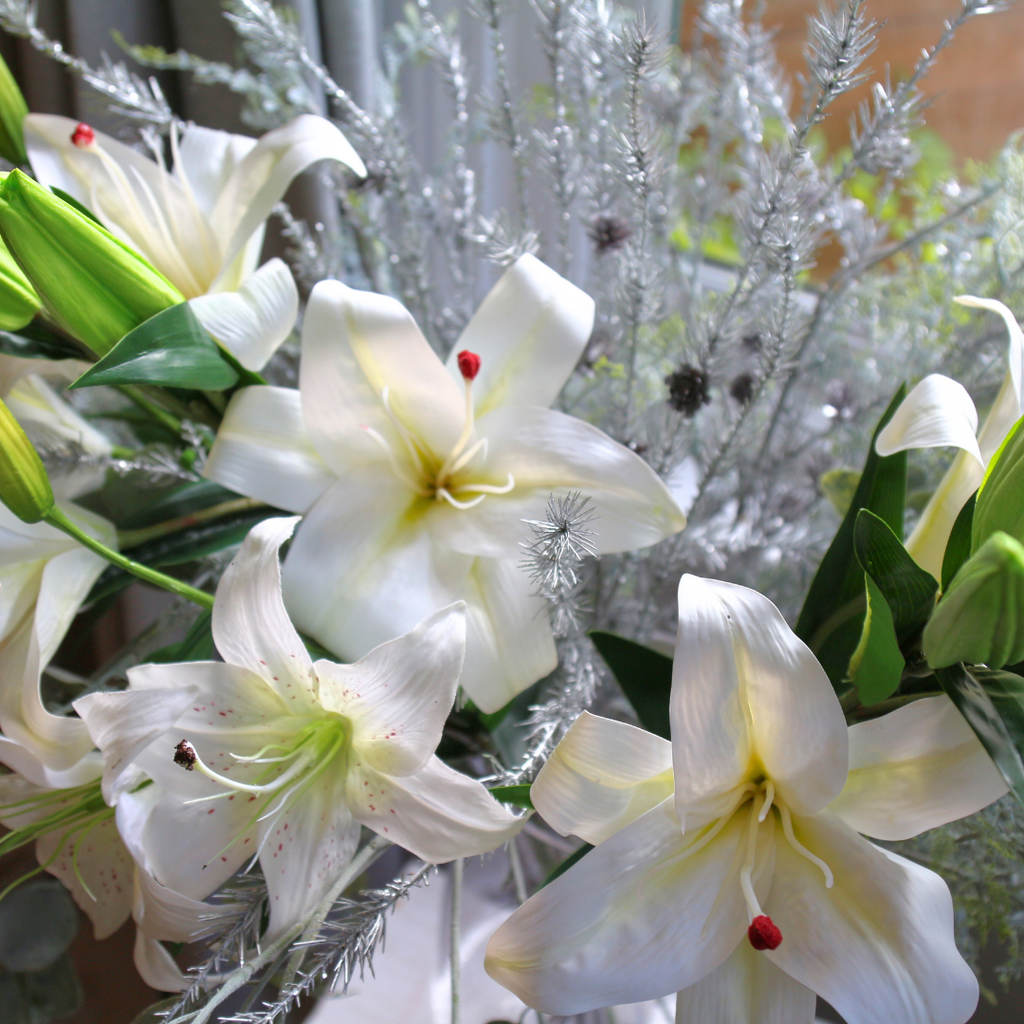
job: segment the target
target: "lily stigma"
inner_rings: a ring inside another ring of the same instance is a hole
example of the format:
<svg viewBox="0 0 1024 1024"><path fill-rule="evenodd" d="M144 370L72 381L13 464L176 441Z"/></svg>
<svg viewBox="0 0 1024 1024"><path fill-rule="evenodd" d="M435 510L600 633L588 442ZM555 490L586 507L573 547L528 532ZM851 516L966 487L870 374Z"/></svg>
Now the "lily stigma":
<svg viewBox="0 0 1024 1024"><path fill-rule="evenodd" d="M458 353L458 366L463 378L465 394L465 423L461 433L445 459L438 464L437 459L420 439L402 423L391 408L388 385L382 389L381 399L386 415L401 439L409 457L409 465L402 467L388 442L379 432L368 426L361 428L386 451L391 469L399 480L407 484L420 496L446 502L456 509L470 509L481 503L489 494L507 494L515 488L514 476L509 471L505 485L499 485L475 482L460 474L479 453L483 462L487 461L488 441L486 437L478 439L466 450L474 431L474 404L472 384L480 369L482 358L466 349ZM476 493L476 497L461 501L454 496L461 493Z"/></svg>

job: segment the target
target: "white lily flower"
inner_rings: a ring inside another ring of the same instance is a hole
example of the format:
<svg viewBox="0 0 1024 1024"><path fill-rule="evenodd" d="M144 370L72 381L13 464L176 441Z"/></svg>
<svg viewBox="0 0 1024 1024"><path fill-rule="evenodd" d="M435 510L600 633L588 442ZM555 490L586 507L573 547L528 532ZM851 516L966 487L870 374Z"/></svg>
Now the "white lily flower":
<svg viewBox="0 0 1024 1024"><path fill-rule="evenodd" d="M970 496L981 484L988 464L1024 410L1022 367L1024 360L1024 336L1011 311L1000 301L964 295L953 300L962 305L996 312L1003 318L1009 334L1008 369L1002 386L982 427L978 431L978 416L973 402L962 385L942 375L934 374L923 379L907 396L877 439L876 451L884 456L913 448L954 446L961 449L926 506L905 546L918 564L940 580L944 551L957 516Z"/></svg>
<svg viewBox="0 0 1024 1024"><path fill-rule="evenodd" d="M946 697L924 700L849 730L824 671L767 598L739 586L684 575L679 588L680 615L671 694L672 743L626 725L586 715L574 725L533 786L534 802L552 826L600 845L524 904L491 938L487 970L528 1004L546 1013L566 1014L678 992L676 1021L811 1024L818 993L851 1024L965 1024L976 1006L979 984L953 944L953 902L938 875L869 843L854 828L887 839L903 838L973 812L1006 792L1005 784L969 728Z"/></svg>
<svg viewBox="0 0 1024 1024"><path fill-rule="evenodd" d="M447 767L433 754L455 696L464 651L465 611L459 604L436 612L405 636L381 645L353 666L311 660L283 607L277 553L298 520L270 518L252 529L218 586L213 613L213 637L225 661L143 666L130 670L128 692L88 695L74 704L106 758L105 793L117 801L132 770L141 769L163 790L140 835L148 866L158 882L192 899L204 899L257 852L270 892L270 940L309 914L351 860L362 824L433 864L490 851L514 836L523 823L490 797L483 785Z"/></svg>
<svg viewBox="0 0 1024 1024"><path fill-rule="evenodd" d="M168 172L159 153L151 160L110 137L62 116L33 114L24 119L25 142L33 169L42 184L59 188L90 209L112 233L144 255L190 301L198 318L225 348L250 370L261 369L292 330L298 311L298 293L289 268L276 257L256 270L268 216L295 176L317 161L333 159L365 177L366 167L340 131L324 118L305 114L257 139L190 125L179 134L177 126L169 133L174 165Z"/></svg>
<svg viewBox="0 0 1024 1024"><path fill-rule="evenodd" d="M93 746L84 724L78 719L53 715L44 708L39 690L40 674L55 654L81 604L108 563L45 521L28 525L0 505L0 729L39 758L49 770L73 772ZM22 427L37 444L54 440L77 443L87 455L108 455L111 444L72 409L37 373L28 372L39 361L0 356L0 379L10 388L4 399ZM89 467L51 475L51 484L61 509L80 527L110 547L117 548L117 534L111 522L80 507L68 500L96 486L99 470Z"/></svg>
<svg viewBox="0 0 1024 1024"><path fill-rule="evenodd" d="M274 387L245 388L232 399L205 470L206 476L240 493L307 516L289 553L284 572L285 601L298 627L341 657L355 658L454 600L465 600L468 611L467 654L462 684L480 709L493 712L558 664L544 602L518 564L527 534L522 519L542 519L548 495L579 489L595 503L594 544L600 554L647 546L683 529L685 518L662 481L639 457L592 426L548 407L567 380L591 332L594 304L588 296L528 254L504 273L467 326L446 364L442 364L406 310L391 298L328 281L315 286L304 317L299 391Z"/></svg>
<svg viewBox="0 0 1024 1024"><path fill-rule="evenodd" d="M145 982L160 991L181 991L190 984L161 941L188 942L204 938L229 922L236 909L231 903L213 907L162 887L145 869L145 853L137 839L145 819L157 800L158 790L151 784L136 792L123 794L116 810L106 805L99 790L104 761L98 751L91 751L73 771L62 773L48 770L31 752L5 737L0 737L0 761L15 771L0 776L0 824L12 829L26 829L36 834L36 857L41 867L58 878L91 921L97 941L115 933L131 914L136 922L135 964Z"/></svg>

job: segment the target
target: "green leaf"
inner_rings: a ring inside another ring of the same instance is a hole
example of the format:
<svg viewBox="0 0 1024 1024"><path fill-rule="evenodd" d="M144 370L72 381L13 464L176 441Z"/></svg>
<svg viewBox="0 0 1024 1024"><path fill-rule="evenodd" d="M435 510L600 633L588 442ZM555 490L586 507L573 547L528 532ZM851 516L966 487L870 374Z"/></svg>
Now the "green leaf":
<svg viewBox="0 0 1024 1024"><path fill-rule="evenodd" d="M861 641L851 659L849 673L851 682L856 685L862 706L870 706L891 696L899 686L905 664L895 632L891 610L884 596L870 575L866 575L867 608Z"/></svg>
<svg viewBox="0 0 1024 1024"><path fill-rule="evenodd" d="M1019 752L1024 753L1024 678L1015 673L972 665L970 672L983 687L991 700Z"/></svg>
<svg viewBox="0 0 1024 1024"><path fill-rule="evenodd" d="M672 678L672 659L657 651L610 632L592 631L589 636L616 679L645 729L666 739L670 738L669 702Z"/></svg>
<svg viewBox="0 0 1024 1024"><path fill-rule="evenodd" d="M25 883L12 890L0 902L0 965L14 973L40 970L53 964L69 946L77 931L78 921L76 908L62 885L55 880L39 880Z"/></svg>
<svg viewBox="0 0 1024 1024"><path fill-rule="evenodd" d="M213 660L215 656L215 646L212 635L212 610L204 610L194 622L185 638L180 642L163 647L149 655L148 661L155 663L172 663Z"/></svg>
<svg viewBox="0 0 1024 1024"><path fill-rule="evenodd" d="M938 585L934 578L914 562L899 538L886 523L869 510L863 508L858 515L854 530L854 546L858 561L865 572L874 580L890 607L894 627L901 649L905 649L916 637L927 621L933 609Z"/></svg>
<svg viewBox="0 0 1024 1024"><path fill-rule="evenodd" d="M147 384L212 391L226 390L237 382L238 374L222 356L220 348L199 322L188 303L184 301L151 317L126 335L98 362L72 384L71 388L99 385Z"/></svg>
<svg viewBox="0 0 1024 1024"><path fill-rule="evenodd" d="M845 516L853 502L857 487L861 478L861 473L854 470L838 468L830 470L820 476L818 483L821 491L839 513Z"/></svg>
<svg viewBox="0 0 1024 1024"><path fill-rule="evenodd" d="M25 358L41 358L55 360L93 358L85 355L82 348L73 342L49 330L36 320L15 331L0 331L0 353Z"/></svg>
<svg viewBox="0 0 1024 1024"><path fill-rule="evenodd" d="M940 684L959 710L991 757L1016 799L1024 806L1024 762L1002 717L985 687L964 665L959 664L946 668L937 669L935 674Z"/></svg>
<svg viewBox="0 0 1024 1024"><path fill-rule="evenodd" d="M528 783L523 785L516 785L497 787L490 790L491 795L501 802L531 810L535 809L530 794L531 787Z"/></svg>
<svg viewBox="0 0 1024 1024"><path fill-rule="evenodd" d="M972 545L972 527L977 498L977 491L967 501L956 518L949 537L944 554L941 571L941 590L945 592L953 578L966 560L970 557Z"/></svg>
<svg viewBox="0 0 1024 1024"><path fill-rule="evenodd" d="M977 503L972 525L972 551L977 551L994 532L1001 531L1024 543L1024 416L1015 423L991 459L977 494Z"/></svg>
<svg viewBox="0 0 1024 1024"><path fill-rule="evenodd" d="M905 451L881 458L875 450L875 440L905 397L906 386L902 385L881 418L871 439L865 465L848 510L814 577L795 627L796 634L807 643L818 658L836 689L842 692L850 659L860 640L865 610L863 571L855 555L853 537L857 514L865 508L875 513L901 537L906 497L906 475L907 457Z"/></svg>
<svg viewBox="0 0 1024 1024"><path fill-rule="evenodd" d="M554 868L538 888L543 888L572 867L594 848L592 844L584 843L581 847Z"/></svg>

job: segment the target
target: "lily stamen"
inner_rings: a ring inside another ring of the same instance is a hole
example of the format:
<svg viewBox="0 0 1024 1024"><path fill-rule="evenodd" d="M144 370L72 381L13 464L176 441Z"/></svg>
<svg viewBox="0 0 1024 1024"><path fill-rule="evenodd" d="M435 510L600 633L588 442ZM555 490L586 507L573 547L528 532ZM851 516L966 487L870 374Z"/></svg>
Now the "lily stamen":
<svg viewBox="0 0 1024 1024"><path fill-rule="evenodd" d="M297 777L315 760L309 753L296 751L297 760L291 767L271 783L252 785L228 778L208 768L190 744L190 752L194 759L189 770L196 770L210 779L230 789L257 795L266 795L276 792Z"/></svg>
<svg viewBox="0 0 1024 1024"><path fill-rule="evenodd" d="M503 494L508 493L515 488L514 476L508 472L506 485L495 485L468 483L451 488L451 493L458 493L466 491L471 491L478 492L482 494Z"/></svg>
<svg viewBox="0 0 1024 1024"><path fill-rule="evenodd" d="M365 431L372 439L380 445L387 455L391 469L398 479L423 496L429 496L430 492L424 488L401 467L390 444L377 430L365 425L361 425L361 429Z"/></svg>
<svg viewBox="0 0 1024 1024"><path fill-rule="evenodd" d="M439 487L436 491L436 496L441 499L448 501L454 507L461 510L465 510L470 509L481 503L487 495L481 494L476 498L469 501L461 501L453 497L451 493L444 487Z"/></svg>
<svg viewBox="0 0 1024 1024"><path fill-rule="evenodd" d="M833 873L827 864L801 844L796 838L793 831L791 816L788 808L780 804L780 810L784 835L791 846L796 852L820 868L824 875L826 888L832 888L834 883Z"/></svg>

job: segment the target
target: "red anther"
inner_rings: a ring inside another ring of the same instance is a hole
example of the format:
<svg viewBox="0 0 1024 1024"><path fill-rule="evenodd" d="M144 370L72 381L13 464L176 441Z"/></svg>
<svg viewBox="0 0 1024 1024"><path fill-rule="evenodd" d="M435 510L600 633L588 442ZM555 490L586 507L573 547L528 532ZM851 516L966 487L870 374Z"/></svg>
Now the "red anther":
<svg viewBox="0 0 1024 1024"><path fill-rule="evenodd" d="M748 929L748 938L753 948L759 951L774 950L782 943L782 933L768 915L759 915L754 918Z"/></svg>
<svg viewBox="0 0 1024 1024"><path fill-rule="evenodd" d="M95 141L95 131L87 124L79 122L71 136L71 140L74 145L80 148L91 146Z"/></svg>
<svg viewBox="0 0 1024 1024"><path fill-rule="evenodd" d="M478 373L481 365L481 360L480 356L467 350L464 350L458 353L457 360L459 369L464 379L471 381L474 380Z"/></svg>

